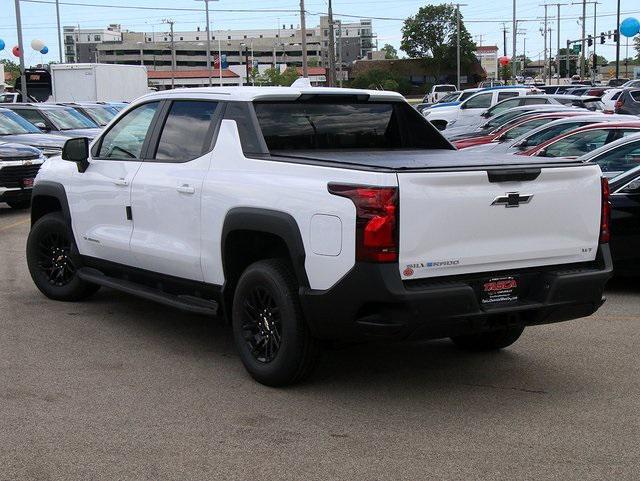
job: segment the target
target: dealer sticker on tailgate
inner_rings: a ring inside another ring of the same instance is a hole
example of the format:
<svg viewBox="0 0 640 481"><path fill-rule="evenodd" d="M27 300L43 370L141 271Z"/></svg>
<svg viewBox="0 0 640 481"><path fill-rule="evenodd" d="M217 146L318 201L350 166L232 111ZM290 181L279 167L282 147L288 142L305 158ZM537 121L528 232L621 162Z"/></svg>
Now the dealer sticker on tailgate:
<svg viewBox="0 0 640 481"><path fill-rule="evenodd" d="M481 287L481 300L482 304L489 304L507 302L514 302L518 300L518 278L511 276L510 277L492 278L484 281Z"/></svg>

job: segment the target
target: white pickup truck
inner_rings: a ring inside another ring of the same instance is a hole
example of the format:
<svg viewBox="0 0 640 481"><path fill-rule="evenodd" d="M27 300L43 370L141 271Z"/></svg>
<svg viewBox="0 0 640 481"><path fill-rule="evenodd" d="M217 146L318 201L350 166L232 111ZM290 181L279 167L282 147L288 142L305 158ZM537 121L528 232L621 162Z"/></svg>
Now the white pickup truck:
<svg viewBox="0 0 640 481"><path fill-rule="evenodd" d="M283 385L302 380L312 369L323 341L388 337L392 339L451 337L459 347L476 350L499 349L514 343L526 326L589 316L601 306L604 286L612 271L608 244L608 194L598 166L554 159L466 155L458 151L397 93L346 89L233 87L181 89L146 95L123 110L93 142L83 138L67 140L62 156L48 159L37 176L32 199L32 225L27 245L28 268L36 285L48 298L78 302L105 286L199 314L222 317L230 322L238 352L249 374L267 385Z"/></svg>

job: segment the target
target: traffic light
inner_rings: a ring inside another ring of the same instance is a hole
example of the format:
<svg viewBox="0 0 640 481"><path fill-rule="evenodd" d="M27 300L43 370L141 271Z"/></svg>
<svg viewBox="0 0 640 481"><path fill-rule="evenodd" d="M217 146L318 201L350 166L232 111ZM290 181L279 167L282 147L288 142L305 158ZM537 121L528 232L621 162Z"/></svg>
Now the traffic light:
<svg viewBox="0 0 640 481"><path fill-rule="evenodd" d="M615 31L614 29L613 38L614 42L616 42L617 43L619 39L619 34L617 28Z"/></svg>
<svg viewBox="0 0 640 481"><path fill-rule="evenodd" d="M593 37L590 35L588 35L588 39L587 41L588 47L591 47L593 44Z"/></svg>
<svg viewBox="0 0 640 481"><path fill-rule="evenodd" d="M606 40L605 37L605 33L603 32L601 32L600 39L600 44L605 44Z"/></svg>

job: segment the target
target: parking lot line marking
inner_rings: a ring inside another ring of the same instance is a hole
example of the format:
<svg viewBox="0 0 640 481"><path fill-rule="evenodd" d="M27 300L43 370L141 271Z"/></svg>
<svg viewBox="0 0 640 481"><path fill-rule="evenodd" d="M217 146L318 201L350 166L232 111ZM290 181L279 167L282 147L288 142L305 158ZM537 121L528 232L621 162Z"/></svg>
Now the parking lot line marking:
<svg viewBox="0 0 640 481"><path fill-rule="evenodd" d="M10 224L6 226L0 227L0 231L3 231L8 230L14 227L25 224L31 221L29 220L31 219L27 219L25 220L24 220Z"/></svg>

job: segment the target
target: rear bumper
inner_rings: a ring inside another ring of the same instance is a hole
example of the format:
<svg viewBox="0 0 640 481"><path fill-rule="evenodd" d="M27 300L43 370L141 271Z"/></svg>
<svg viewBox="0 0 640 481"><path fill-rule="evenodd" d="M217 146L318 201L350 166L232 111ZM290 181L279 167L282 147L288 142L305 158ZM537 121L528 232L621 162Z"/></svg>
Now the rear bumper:
<svg viewBox="0 0 640 481"><path fill-rule="evenodd" d="M596 261L591 263L487 273L479 275L459 276L402 282L397 264L379 264L357 263L351 271L331 289L326 291L301 290L300 297L305 316L314 335L322 339L355 339L382 337L395 339L414 338L438 338L491 330L509 324L531 325L565 321L590 315L602 305L604 288L613 271L609 246L600 246ZM522 283L518 302L506 304L482 305L479 296L479 288L487 277L518 275Z"/></svg>

